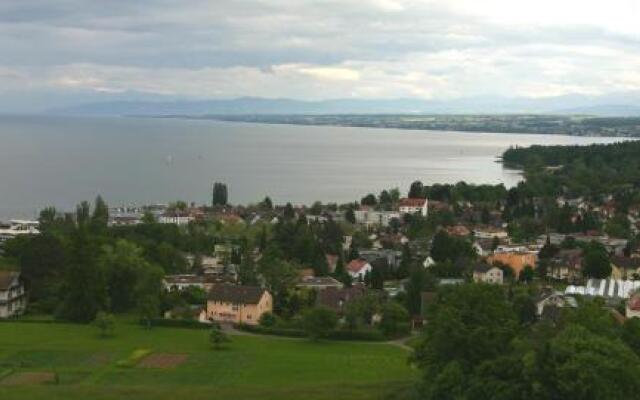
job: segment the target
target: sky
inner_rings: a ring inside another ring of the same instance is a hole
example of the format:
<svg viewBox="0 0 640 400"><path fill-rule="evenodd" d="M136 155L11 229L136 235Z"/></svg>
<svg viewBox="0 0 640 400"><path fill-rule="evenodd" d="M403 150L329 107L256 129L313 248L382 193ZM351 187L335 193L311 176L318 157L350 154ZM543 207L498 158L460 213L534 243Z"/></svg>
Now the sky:
<svg viewBox="0 0 640 400"><path fill-rule="evenodd" d="M114 99L207 99L249 96L316 100L342 98L416 98L441 100L481 96L529 97L540 98L573 94L593 96L640 91L640 0L180 0L1 0L0 5L0 111L25 111L42 109L56 105Z"/></svg>

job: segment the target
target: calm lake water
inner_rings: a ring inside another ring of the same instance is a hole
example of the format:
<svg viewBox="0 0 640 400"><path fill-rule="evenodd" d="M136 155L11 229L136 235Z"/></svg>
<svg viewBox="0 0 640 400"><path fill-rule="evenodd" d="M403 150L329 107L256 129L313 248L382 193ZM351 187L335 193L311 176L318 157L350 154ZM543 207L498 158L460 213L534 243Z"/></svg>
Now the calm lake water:
<svg viewBox="0 0 640 400"><path fill-rule="evenodd" d="M81 200L91 200L101 193L110 205L164 203L179 199L201 203L209 203L212 183L219 180L228 184L230 201L236 203L257 202L269 194L275 202L311 203L315 200L344 202L359 199L362 195L398 186L404 193L412 181L419 179L427 183L452 183L462 180L475 183L503 183L509 187L520 180L518 172L503 168L495 159L511 145L527 146L533 144L585 144L617 141L611 138L587 138L551 135L472 133L234 123L211 121L139 118L82 118L27 116L1 116L0 121L0 219L35 217L41 208L51 205L63 210L71 210Z"/></svg>

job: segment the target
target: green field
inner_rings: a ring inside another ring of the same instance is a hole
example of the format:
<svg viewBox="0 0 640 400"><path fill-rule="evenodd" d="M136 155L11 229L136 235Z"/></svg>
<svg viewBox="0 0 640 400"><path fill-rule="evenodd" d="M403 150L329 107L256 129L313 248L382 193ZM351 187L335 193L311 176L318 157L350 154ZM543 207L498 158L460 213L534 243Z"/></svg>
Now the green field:
<svg viewBox="0 0 640 400"><path fill-rule="evenodd" d="M143 329L135 324L119 322L114 338L101 339L93 326L34 323L0 323L0 377L11 373L0 380L0 399L177 399L191 400L204 399L333 399L369 399L384 398L412 385L418 372L407 364L408 352L392 345L340 342L313 343L306 340L242 336L234 336L226 349L215 351L209 347L207 331L171 328ZM177 354L187 359L181 365L165 368L124 367L120 365L136 351L142 349L152 350L154 355ZM57 373L57 383L7 384L25 372Z"/></svg>

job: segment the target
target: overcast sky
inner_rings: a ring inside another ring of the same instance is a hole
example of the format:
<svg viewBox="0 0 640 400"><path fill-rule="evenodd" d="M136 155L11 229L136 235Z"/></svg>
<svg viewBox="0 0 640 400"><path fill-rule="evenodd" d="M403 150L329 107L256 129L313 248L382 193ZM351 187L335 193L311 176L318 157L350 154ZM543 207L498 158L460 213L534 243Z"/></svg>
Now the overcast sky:
<svg viewBox="0 0 640 400"><path fill-rule="evenodd" d="M22 109L43 107L45 103L146 95L163 95L181 98L227 98L241 96L285 97L302 99L419 97L433 100L486 95L539 97L575 94L597 95L640 90L640 0L209 0L1 0L0 5L0 107Z"/></svg>

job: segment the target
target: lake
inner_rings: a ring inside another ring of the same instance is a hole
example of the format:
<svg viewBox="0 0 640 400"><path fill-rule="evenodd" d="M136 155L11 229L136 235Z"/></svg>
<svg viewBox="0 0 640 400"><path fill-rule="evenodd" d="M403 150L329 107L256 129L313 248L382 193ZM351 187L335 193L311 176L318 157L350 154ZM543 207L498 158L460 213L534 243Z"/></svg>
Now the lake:
<svg viewBox="0 0 640 400"><path fill-rule="evenodd" d="M426 184L465 181L472 183L502 183L511 187L521 179L517 171L506 169L495 160L509 146L528 146L534 144L581 144L613 142L620 139L544 135L416 131L385 129L254 124L182 119L62 117L39 116L0 116L0 219L36 217L40 208L51 205L63 210L72 210L80 200L92 200L101 193L110 205L164 203L180 199L200 203L210 203L212 182L217 181L228 183L230 201L234 203L256 202L268 195L276 202L310 203L315 200L344 202L355 200L368 193L398 186L405 193L412 181L421 180Z"/></svg>

